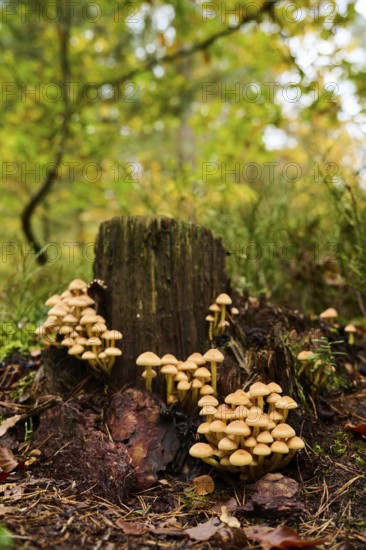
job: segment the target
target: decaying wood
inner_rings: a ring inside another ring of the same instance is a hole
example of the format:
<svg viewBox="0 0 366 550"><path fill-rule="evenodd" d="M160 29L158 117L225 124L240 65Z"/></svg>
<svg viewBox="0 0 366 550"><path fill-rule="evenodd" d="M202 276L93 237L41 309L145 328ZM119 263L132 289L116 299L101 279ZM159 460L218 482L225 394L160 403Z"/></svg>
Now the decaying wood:
<svg viewBox="0 0 366 550"><path fill-rule="evenodd" d="M226 252L220 240L208 229L177 221L166 217L138 216L115 218L101 224L96 242L96 256L93 274L106 282L108 289L104 297L100 300L99 309L106 317L110 326L121 331L124 336L122 343L123 357L117 362L113 374L114 382L133 382L142 374L135 365L136 357L144 351L151 350L160 355L171 352L180 358L185 358L192 352L199 351L207 338L207 324L205 320L207 309L217 294L227 290L228 283L225 271Z"/></svg>

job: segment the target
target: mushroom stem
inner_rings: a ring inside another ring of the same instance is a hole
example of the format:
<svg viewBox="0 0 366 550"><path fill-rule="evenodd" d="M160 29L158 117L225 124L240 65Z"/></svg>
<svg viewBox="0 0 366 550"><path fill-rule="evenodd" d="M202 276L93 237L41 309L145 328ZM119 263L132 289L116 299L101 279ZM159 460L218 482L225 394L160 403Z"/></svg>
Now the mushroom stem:
<svg viewBox="0 0 366 550"><path fill-rule="evenodd" d="M352 332L350 332L348 336L348 343L349 345L353 345L355 340L354 337L354 333Z"/></svg>
<svg viewBox="0 0 366 550"><path fill-rule="evenodd" d="M211 384L214 390L214 396L217 396L217 365L215 362L211 362Z"/></svg>
<svg viewBox="0 0 366 550"><path fill-rule="evenodd" d="M213 339L213 326L214 322L212 321L210 321L209 326L209 340L212 341Z"/></svg>
<svg viewBox="0 0 366 550"><path fill-rule="evenodd" d="M169 399L169 397L172 393L173 387L173 375L171 374L167 374L167 382L166 380L167 388L167 403Z"/></svg>
<svg viewBox="0 0 366 550"><path fill-rule="evenodd" d="M221 307L221 319L220 319L221 321L225 321L226 313L226 308L225 304L222 304Z"/></svg>
<svg viewBox="0 0 366 550"><path fill-rule="evenodd" d="M152 391L152 366L146 366L146 383L145 388L146 386L146 391Z"/></svg>

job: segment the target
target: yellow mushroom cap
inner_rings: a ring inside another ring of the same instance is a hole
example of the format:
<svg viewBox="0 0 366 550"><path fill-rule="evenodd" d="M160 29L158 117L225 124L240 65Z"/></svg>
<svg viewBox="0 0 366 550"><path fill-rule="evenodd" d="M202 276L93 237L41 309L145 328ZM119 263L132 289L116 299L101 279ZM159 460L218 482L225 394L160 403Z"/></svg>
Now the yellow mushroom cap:
<svg viewBox="0 0 366 550"><path fill-rule="evenodd" d="M160 366L161 364L161 359L155 354L152 352L148 351L139 355L136 361L136 365L139 366Z"/></svg>
<svg viewBox="0 0 366 550"><path fill-rule="evenodd" d="M65 309L64 308L60 308L59 305L56 305L49 310L48 315L50 316L54 316L58 318L62 317L63 318L66 314L67 313Z"/></svg>
<svg viewBox="0 0 366 550"><path fill-rule="evenodd" d="M250 435L251 434L251 430L247 424L243 421L239 420L233 420L225 429L225 433L229 435L234 435L246 437Z"/></svg>
<svg viewBox="0 0 366 550"><path fill-rule="evenodd" d="M217 411L217 410L214 406L210 405L203 406L199 414L201 416L209 416L214 415Z"/></svg>
<svg viewBox="0 0 366 550"><path fill-rule="evenodd" d="M291 397L287 396L283 396L282 398L277 401L276 402L276 408L281 410L282 409L289 409L287 410L298 408L298 405Z"/></svg>
<svg viewBox="0 0 366 550"><path fill-rule="evenodd" d="M312 360L315 356L313 352L311 351L303 350L297 355L297 359L300 361L307 361Z"/></svg>
<svg viewBox="0 0 366 550"><path fill-rule="evenodd" d="M195 352L196 353L192 353L187 359L187 361L189 361L193 362L197 365L204 365L206 361L204 359L201 353Z"/></svg>
<svg viewBox="0 0 366 550"><path fill-rule="evenodd" d="M195 389L200 389L204 386L203 385L201 381L197 379L193 379L192 384L192 388Z"/></svg>
<svg viewBox="0 0 366 550"><path fill-rule="evenodd" d="M217 303L210 305L209 310L210 311L216 313L221 311L221 310Z"/></svg>
<svg viewBox="0 0 366 550"><path fill-rule="evenodd" d="M204 360L208 362L215 363L220 363L224 361L224 356L220 351L215 348L213 348L209 350L203 355Z"/></svg>
<svg viewBox="0 0 366 550"><path fill-rule="evenodd" d="M177 386L177 389L180 391L188 391L191 387L191 383L185 380L180 380Z"/></svg>
<svg viewBox="0 0 366 550"><path fill-rule="evenodd" d="M257 444L257 439L252 436L251 436L244 440L244 446L251 448L256 446Z"/></svg>
<svg viewBox="0 0 366 550"><path fill-rule="evenodd" d="M278 384L274 382L271 382L267 384L267 387L271 393L275 393L279 394L282 393L283 390L282 389Z"/></svg>
<svg viewBox="0 0 366 550"><path fill-rule="evenodd" d="M269 444L271 443L275 440L269 431L264 431L260 433L259 433L257 437L258 444L259 443Z"/></svg>
<svg viewBox="0 0 366 550"><path fill-rule="evenodd" d="M210 432L210 424L207 422L203 422L198 426L197 431L198 434L206 434Z"/></svg>
<svg viewBox="0 0 366 550"><path fill-rule="evenodd" d="M319 315L320 318L323 319L328 320L335 319L337 316L338 318L338 313L336 309L334 308L328 308Z"/></svg>
<svg viewBox="0 0 366 550"><path fill-rule="evenodd" d="M80 290L86 290L88 285L87 284L86 282L81 279L75 279L68 285L68 289L71 291Z"/></svg>
<svg viewBox="0 0 366 550"><path fill-rule="evenodd" d="M290 450L300 450L304 448L305 447L305 443L304 442L300 437L296 436L292 437L286 441L286 444Z"/></svg>
<svg viewBox="0 0 366 550"><path fill-rule="evenodd" d="M209 322L213 322L215 320L213 316L211 315L207 315L205 318L206 321Z"/></svg>
<svg viewBox="0 0 366 550"><path fill-rule="evenodd" d="M238 445L231 439L227 437L225 437L221 439L218 444L218 449L224 451L232 451L238 448Z"/></svg>
<svg viewBox="0 0 366 550"><path fill-rule="evenodd" d="M345 332L350 333L356 333L357 331L356 327L352 324L347 324L345 328Z"/></svg>
<svg viewBox="0 0 366 550"><path fill-rule="evenodd" d="M209 370L205 367L199 367L193 374L194 377L197 378L201 378L205 380L209 380L211 378L211 374Z"/></svg>
<svg viewBox="0 0 366 550"><path fill-rule="evenodd" d="M75 342L72 338L68 337L61 341L61 345L68 347L74 346Z"/></svg>
<svg viewBox="0 0 366 550"><path fill-rule="evenodd" d="M78 344L74 344L68 351L68 354L72 356L75 355L80 355L84 352L84 348L83 346Z"/></svg>
<svg viewBox="0 0 366 550"><path fill-rule="evenodd" d="M122 333L117 330L110 330L103 332L102 337L104 339L107 341L118 340L122 339L123 337ZM97 323L99 322L98 320Z"/></svg>
<svg viewBox="0 0 366 550"><path fill-rule="evenodd" d="M176 366L178 365L178 361L176 357L174 355L170 354L165 354L161 359L161 364L162 366L167 365L172 365Z"/></svg>
<svg viewBox="0 0 366 550"><path fill-rule="evenodd" d="M249 389L249 394L250 398L268 395L270 394L270 390L268 389L267 385L261 382L255 382L257 383L252 384Z"/></svg>
<svg viewBox="0 0 366 550"><path fill-rule="evenodd" d="M180 365L180 370L183 371L194 371L197 369L197 365L194 362L190 361L187 360Z"/></svg>
<svg viewBox="0 0 366 550"><path fill-rule="evenodd" d="M163 364L163 365L160 370L161 373L165 375L174 375L178 374L178 371L176 367L172 364Z"/></svg>
<svg viewBox="0 0 366 550"><path fill-rule="evenodd" d="M242 405L238 405L240 406L236 407L234 412L235 414L235 418L238 419L246 419L249 414L249 410L246 406Z"/></svg>
<svg viewBox="0 0 366 550"><path fill-rule="evenodd" d="M280 423L282 424L279 424L272 430L271 435L275 438L281 439L285 439L290 438L296 435L296 434L293 428L289 425L285 423Z"/></svg>
<svg viewBox="0 0 366 550"><path fill-rule="evenodd" d="M61 296L57 294L56 294L47 299L46 303L44 304L48 307L53 307L57 305L61 300Z"/></svg>
<svg viewBox="0 0 366 550"><path fill-rule="evenodd" d="M225 431L226 427L226 423L220 420L214 420L210 425L210 431L213 433L222 433Z"/></svg>
<svg viewBox="0 0 366 550"><path fill-rule="evenodd" d="M214 453L212 448L210 445L203 443L196 443L190 448L189 453L192 457L199 458L206 458L211 457Z"/></svg>
<svg viewBox="0 0 366 550"><path fill-rule="evenodd" d="M102 344L101 340L97 337L92 337L87 340L86 345L91 346L101 346Z"/></svg>
<svg viewBox="0 0 366 550"><path fill-rule="evenodd" d="M238 406L241 405L246 405L250 404L250 400L248 396L244 391L239 389L232 393L225 397L225 403Z"/></svg>
<svg viewBox="0 0 366 550"><path fill-rule="evenodd" d="M232 304L232 300L228 294L224 293L223 293L216 297L216 304L221 305L230 305Z"/></svg>
<svg viewBox="0 0 366 550"><path fill-rule="evenodd" d="M200 394L203 396L204 395L210 395L215 393L213 387L207 384L204 384L200 390Z"/></svg>
<svg viewBox="0 0 366 550"><path fill-rule="evenodd" d="M267 445L263 443L258 443L253 449L253 454L257 455L258 456L267 456L271 454L271 448Z"/></svg>
<svg viewBox="0 0 366 550"><path fill-rule="evenodd" d="M235 411L226 405L220 405L217 409L217 411L214 418L224 421L230 421L235 419L236 418Z"/></svg>
<svg viewBox="0 0 366 550"><path fill-rule="evenodd" d="M210 406L216 407L219 403L217 399L212 395L205 395L198 401L198 405L199 407Z"/></svg>
<svg viewBox="0 0 366 550"><path fill-rule="evenodd" d="M244 466L250 464L252 461L252 455L246 451L242 449L237 449L229 458L230 464L234 466Z"/></svg>
<svg viewBox="0 0 366 550"><path fill-rule="evenodd" d="M181 382L179 381L184 380L188 381L189 380L187 374L183 372L179 371L174 377L174 381L177 382Z"/></svg>
<svg viewBox="0 0 366 550"><path fill-rule="evenodd" d="M271 450L273 453L286 454L289 452L289 448L288 448L287 444L282 441L274 441L271 445Z"/></svg>
<svg viewBox="0 0 366 550"><path fill-rule="evenodd" d="M281 400L282 396L277 393L270 393L266 399L266 403L272 404L273 403L277 403L277 401Z"/></svg>
<svg viewBox="0 0 366 550"><path fill-rule="evenodd" d="M239 314L239 310L235 307L232 307L230 311L232 315L237 315Z"/></svg>
<svg viewBox="0 0 366 550"><path fill-rule="evenodd" d="M115 357L120 356L122 355L122 351L118 348L114 347L107 347L104 352L108 357L111 356Z"/></svg>
<svg viewBox="0 0 366 550"><path fill-rule="evenodd" d="M79 322L81 326L89 325L90 324L94 324L98 322L97 317L97 315L93 314L88 314L82 316Z"/></svg>
<svg viewBox="0 0 366 550"><path fill-rule="evenodd" d="M94 352L90 351L83 352L82 359L87 360L92 360L97 358L97 356Z"/></svg>

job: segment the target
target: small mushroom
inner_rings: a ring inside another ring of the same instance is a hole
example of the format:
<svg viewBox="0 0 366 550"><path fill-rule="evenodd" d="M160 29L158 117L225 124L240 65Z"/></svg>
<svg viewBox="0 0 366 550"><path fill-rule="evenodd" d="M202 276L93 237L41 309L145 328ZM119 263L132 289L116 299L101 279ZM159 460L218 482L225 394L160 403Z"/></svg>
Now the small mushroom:
<svg viewBox="0 0 366 550"><path fill-rule="evenodd" d="M225 321L226 311L226 306L228 306L232 304L232 300L228 294L222 293L216 299L216 304L220 305L221 313L221 321Z"/></svg>
<svg viewBox="0 0 366 550"><path fill-rule="evenodd" d="M179 372L174 364L166 364L164 363L160 370L161 373L166 376L167 394L167 401L173 390L173 376L175 376Z"/></svg>
<svg viewBox="0 0 366 550"><path fill-rule="evenodd" d="M148 351L143 353L138 357L136 361L136 365L145 367L147 372L146 379L146 390L151 392L152 388L152 367L156 367L161 365L161 360L155 353Z"/></svg>
<svg viewBox="0 0 366 550"><path fill-rule="evenodd" d="M347 324L344 330L348 335L348 343L349 345L353 345L354 343L354 336L357 331L356 327L352 324Z"/></svg>
<svg viewBox="0 0 366 550"><path fill-rule="evenodd" d="M209 362L211 367L211 372L212 386L214 389L214 395L218 394L217 393L217 364L224 362L224 357L222 353L218 350L216 348L212 348L205 353L203 357L204 357L205 361Z"/></svg>

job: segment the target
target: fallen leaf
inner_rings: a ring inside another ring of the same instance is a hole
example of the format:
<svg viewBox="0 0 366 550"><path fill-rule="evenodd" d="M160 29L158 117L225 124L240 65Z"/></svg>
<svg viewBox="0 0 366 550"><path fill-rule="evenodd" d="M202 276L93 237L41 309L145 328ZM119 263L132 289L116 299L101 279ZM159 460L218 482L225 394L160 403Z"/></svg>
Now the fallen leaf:
<svg viewBox="0 0 366 550"><path fill-rule="evenodd" d="M195 527L186 529L184 532L191 540L198 541L206 541L213 537L217 532L222 524L218 518L212 518L204 523L199 524Z"/></svg>
<svg viewBox="0 0 366 550"><path fill-rule="evenodd" d="M136 522L128 522L121 519L116 520L116 525L126 534L139 536L148 533L152 533L156 535L184 536L185 531L184 529L164 528L155 528L154 526Z"/></svg>
<svg viewBox="0 0 366 550"><path fill-rule="evenodd" d="M195 494L202 496L213 493L215 489L215 485L214 481L212 477L208 475L203 475L193 479Z"/></svg>
<svg viewBox="0 0 366 550"><path fill-rule="evenodd" d="M15 415L13 416L8 418L2 421L0 425L0 437L2 437L8 430L9 429L13 427L22 417L21 415Z"/></svg>
<svg viewBox="0 0 366 550"><path fill-rule="evenodd" d="M347 423L345 426L346 429L354 432L359 433L363 436L366 437L366 422L362 422L356 425L355 425L351 423Z"/></svg>
<svg viewBox="0 0 366 550"><path fill-rule="evenodd" d="M15 459L13 454L11 450L6 447L0 447L0 467L5 473L9 473L15 469L18 465L18 463Z"/></svg>
<svg viewBox="0 0 366 550"><path fill-rule="evenodd" d="M130 535L141 535L149 532L150 528L144 524L135 522L127 522L120 519L116 520L116 525L120 528L121 528L124 533Z"/></svg>
<svg viewBox="0 0 366 550"><path fill-rule="evenodd" d="M313 548L327 541L324 538L320 539L306 541L300 538L298 534L292 529L286 526L279 526L274 529L271 529L267 527L257 526L245 528L244 531L249 539L259 541L262 550L282 549L284 550L292 548Z"/></svg>

